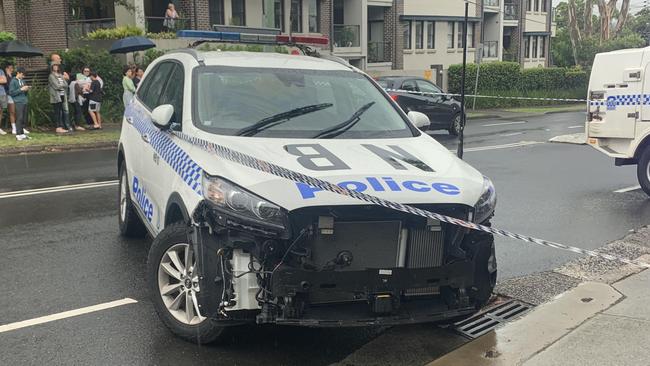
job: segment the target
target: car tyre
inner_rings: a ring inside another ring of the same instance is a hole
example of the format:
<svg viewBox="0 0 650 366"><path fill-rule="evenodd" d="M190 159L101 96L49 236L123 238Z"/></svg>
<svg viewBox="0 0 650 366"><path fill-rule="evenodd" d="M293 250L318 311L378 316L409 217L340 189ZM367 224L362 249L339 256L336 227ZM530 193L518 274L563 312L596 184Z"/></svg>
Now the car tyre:
<svg viewBox="0 0 650 366"><path fill-rule="evenodd" d="M128 183L129 182L125 162L122 162L118 173L119 179L118 187L118 213L119 229L122 236L133 238L142 238L146 233L146 228L138 215L131 199L130 190Z"/></svg>
<svg viewBox="0 0 650 366"><path fill-rule="evenodd" d="M473 255L474 262L475 284L469 291L469 296L475 305L476 309L480 309L488 303L493 293L497 278L497 269L493 234L485 233L479 234L480 240L474 244L476 245Z"/></svg>
<svg viewBox="0 0 650 366"><path fill-rule="evenodd" d="M161 320L171 332L184 340L198 344L205 344L217 341L223 334L225 327L218 324L208 317L203 317L197 300L199 289L198 271L196 259L188 240L188 226L181 221L168 226L154 239L149 252L147 266L147 273L148 285L154 307ZM180 278L176 279L168 273L170 267L178 271ZM169 289L179 285L178 293L165 294L165 289ZM166 282L169 278L174 282Z"/></svg>
<svg viewBox="0 0 650 366"><path fill-rule="evenodd" d="M637 164L637 175L639 183L641 187L646 194L650 196L650 146L645 148L641 155Z"/></svg>
<svg viewBox="0 0 650 366"><path fill-rule="evenodd" d="M453 117L450 126L448 130L449 134L453 136L457 136L460 134L462 127L462 120L461 115L460 113L456 113Z"/></svg>

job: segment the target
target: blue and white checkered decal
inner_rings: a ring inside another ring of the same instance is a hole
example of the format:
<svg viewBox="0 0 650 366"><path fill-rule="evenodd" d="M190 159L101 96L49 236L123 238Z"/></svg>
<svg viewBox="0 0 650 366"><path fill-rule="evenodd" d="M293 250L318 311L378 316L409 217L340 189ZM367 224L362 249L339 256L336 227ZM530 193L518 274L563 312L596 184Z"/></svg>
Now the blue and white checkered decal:
<svg viewBox="0 0 650 366"><path fill-rule="evenodd" d="M201 183L203 170L197 163L193 161L187 153L173 141L171 135L156 128L151 121L149 116L142 110L133 103L131 103L125 112L125 116L130 117L136 130L142 135L147 134L150 140L150 144L161 158L174 170L193 191L202 197L202 187Z"/></svg>
<svg viewBox="0 0 650 366"><path fill-rule="evenodd" d="M650 94L631 94L627 95L613 95L608 97L606 101L590 101L590 106L606 106L608 110L614 110L618 106L633 106L645 104L650 104Z"/></svg>

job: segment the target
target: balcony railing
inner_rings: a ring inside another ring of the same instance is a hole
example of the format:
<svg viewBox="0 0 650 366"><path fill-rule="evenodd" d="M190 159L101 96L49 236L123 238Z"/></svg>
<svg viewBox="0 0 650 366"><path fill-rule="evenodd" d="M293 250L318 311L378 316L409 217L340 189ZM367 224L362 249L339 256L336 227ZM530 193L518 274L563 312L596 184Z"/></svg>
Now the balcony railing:
<svg viewBox="0 0 650 366"><path fill-rule="evenodd" d="M483 46L483 50L482 57L485 58L498 58L498 41L485 41Z"/></svg>
<svg viewBox="0 0 650 366"><path fill-rule="evenodd" d="M67 42L83 39L87 34L99 29L114 28L116 23L114 18L102 18L100 19L78 20L71 20L65 22L66 28L66 32Z"/></svg>
<svg viewBox="0 0 650 366"><path fill-rule="evenodd" d="M368 42L368 62L371 63L388 62L392 62L392 42Z"/></svg>
<svg viewBox="0 0 650 366"><path fill-rule="evenodd" d="M360 25L334 25L334 47L360 47Z"/></svg>
<svg viewBox="0 0 650 366"><path fill-rule="evenodd" d="M516 20L519 18L517 5L512 3L508 3L504 4L504 19L507 20Z"/></svg>
<svg viewBox="0 0 650 366"><path fill-rule="evenodd" d="M495 7L499 7L499 0L483 0L483 4L484 6Z"/></svg>
<svg viewBox="0 0 650 366"><path fill-rule="evenodd" d="M182 18L168 19L167 22L165 17L145 17L145 28L147 32L154 33L159 33L164 31L171 32L175 32L182 29L191 29L191 20L187 18Z"/></svg>
<svg viewBox="0 0 650 366"><path fill-rule="evenodd" d="M503 61L517 62L519 61L517 56L516 52L511 49L505 49L504 47L503 51L503 55L502 57Z"/></svg>

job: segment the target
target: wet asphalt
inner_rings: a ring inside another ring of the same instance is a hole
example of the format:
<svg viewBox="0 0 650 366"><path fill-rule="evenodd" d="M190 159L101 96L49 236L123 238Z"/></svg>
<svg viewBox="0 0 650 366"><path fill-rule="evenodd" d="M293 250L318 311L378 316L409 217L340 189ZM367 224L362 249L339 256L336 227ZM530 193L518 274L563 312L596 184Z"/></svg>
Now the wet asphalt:
<svg viewBox="0 0 650 366"><path fill-rule="evenodd" d="M0 199L0 279L0 325L129 297L138 303L12 331L0 333L0 349L3 364L39 365L45 364L124 365L209 364L256 365L325 365L346 359L345 364L373 364L373 356L355 357L350 355L379 336L383 329L318 329L267 327L248 327L234 331L220 344L199 347L176 339L159 323L144 286L144 271L150 239L126 240L117 235L117 187L100 188ZM494 226L586 248L596 248L650 222L650 200L640 191L617 193L612 191L637 184L634 167L614 167L612 160L586 146L546 143L524 147L471 152L471 148L499 145L523 141L545 141L556 135L580 132L575 126L584 122L583 113L563 113L519 120L471 120L467 128L465 159L494 181L499 195L497 214L493 221ZM110 150L0 157L0 192L116 179L115 151ZM498 238L497 247L501 279L552 269L573 258L572 254ZM394 357L394 364L422 363L435 357L431 352L411 352L403 357ZM382 351L392 354L403 352L409 338L400 337L400 342L382 343ZM443 132L432 132L433 136L449 148L454 148L456 141ZM445 330L432 332L449 340L449 348L456 347L460 341ZM411 332L390 331L408 337Z"/></svg>

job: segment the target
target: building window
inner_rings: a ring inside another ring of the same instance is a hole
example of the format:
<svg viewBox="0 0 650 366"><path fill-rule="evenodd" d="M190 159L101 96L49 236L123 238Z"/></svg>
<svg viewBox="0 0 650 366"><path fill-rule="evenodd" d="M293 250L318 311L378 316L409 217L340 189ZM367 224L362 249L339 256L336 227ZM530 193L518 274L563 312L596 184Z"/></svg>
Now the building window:
<svg viewBox="0 0 650 366"><path fill-rule="evenodd" d="M291 0L291 7L290 11L291 21L291 32L302 33L302 0Z"/></svg>
<svg viewBox="0 0 650 366"><path fill-rule="evenodd" d="M245 0L232 0L232 17L229 25L244 26L247 24L246 23Z"/></svg>
<svg viewBox="0 0 650 366"><path fill-rule="evenodd" d="M532 38L532 58L536 59L538 55L538 37L534 36Z"/></svg>
<svg viewBox="0 0 650 366"><path fill-rule="evenodd" d="M541 3L542 8L539 10L543 12L547 12L547 7L548 3L547 0L542 0Z"/></svg>
<svg viewBox="0 0 650 366"><path fill-rule="evenodd" d="M454 47L454 29L455 23L453 22L448 22L447 42L447 48L449 49L453 49Z"/></svg>
<svg viewBox="0 0 650 366"><path fill-rule="evenodd" d="M409 21L404 23L403 22L403 27L404 49L411 49L411 22Z"/></svg>
<svg viewBox="0 0 650 366"><path fill-rule="evenodd" d="M274 28L278 29L283 30L284 20L283 21L284 7L284 0L263 0L263 26L269 28Z"/></svg>
<svg viewBox="0 0 650 366"><path fill-rule="evenodd" d="M524 39L524 57L526 58L530 58L530 36L525 36Z"/></svg>
<svg viewBox="0 0 650 366"><path fill-rule="evenodd" d="M534 10L536 11L540 11L539 5L540 7L540 1L538 0L534 0Z"/></svg>
<svg viewBox="0 0 650 366"><path fill-rule="evenodd" d="M470 23L468 24L467 35L467 47L469 48L473 48L475 47L474 40L474 29L475 25L474 23Z"/></svg>
<svg viewBox="0 0 650 366"><path fill-rule="evenodd" d="M532 11L532 0L526 0L526 10L528 11Z"/></svg>
<svg viewBox="0 0 650 366"><path fill-rule="evenodd" d="M415 24L415 48L418 49L423 49L424 47L424 22L422 21L416 21Z"/></svg>
<svg viewBox="0 0 650 366"><path fill-rule="evenodd" d="M320 33L320 0L309 0L309 32L314 33Z"/></svg>
<svg viewBox="0 0 650 366"><path fill-rule="evenodd" d="M457 48L463 48L463 22L458 22L457 25L457 38Z"/></svg>
<svg viewBox="0 0 650 366"><path fill-rule="evenodd" d="M224 0L209 0L208 6L209 8L209 17L211 25L213 24L224 25Z"/></svg>
<svg viewBox="0 0 650 366"><path fill-rule="evenodd" d="M539 39L539 57L541 58L545 58L546 56L546 37L544 36L540 36Z"/></svg>
<svg viewBox="0 0 650 366"><path fill-rule="evenodd" d="M435 49L435 22L427 22L427 48L430 49Z"/></svg>

